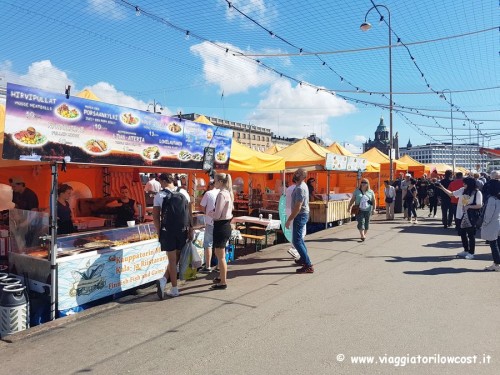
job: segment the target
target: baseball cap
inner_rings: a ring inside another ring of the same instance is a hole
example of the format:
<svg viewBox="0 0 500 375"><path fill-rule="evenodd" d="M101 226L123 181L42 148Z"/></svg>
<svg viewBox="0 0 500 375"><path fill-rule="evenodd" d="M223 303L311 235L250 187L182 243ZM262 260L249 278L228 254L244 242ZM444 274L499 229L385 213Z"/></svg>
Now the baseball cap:
<svg viewBox="0 0 500 375"><path fill-rule="evenodd" d="M15 176L10 178L10 183L13 184L18 184L25 183L24 179L22 177L18 176Z"/></svg>

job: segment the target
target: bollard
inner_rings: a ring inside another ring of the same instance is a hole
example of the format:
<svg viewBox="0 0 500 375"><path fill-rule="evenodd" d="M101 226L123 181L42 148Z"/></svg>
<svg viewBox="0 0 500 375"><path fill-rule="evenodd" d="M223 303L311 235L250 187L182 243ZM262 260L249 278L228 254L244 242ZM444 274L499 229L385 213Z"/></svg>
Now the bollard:
<svg viewBox="0 0 500 375"><path fill-rule="evenodd" d="M0 337L4 337L11 334L22 331L29 328L29 319L28 302L26 298L25 287L18 284L4 286L2 294L0 298Z"/></svg>

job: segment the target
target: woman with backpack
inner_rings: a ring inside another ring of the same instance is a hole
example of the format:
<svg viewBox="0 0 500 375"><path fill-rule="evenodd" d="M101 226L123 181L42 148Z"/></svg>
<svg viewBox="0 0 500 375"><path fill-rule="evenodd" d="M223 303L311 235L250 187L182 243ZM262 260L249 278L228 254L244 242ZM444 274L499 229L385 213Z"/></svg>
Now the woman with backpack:
<svg viewBox="0 0 500 375"><path fill-rule="evenodd" d="M479 211L483 204L482 193L477 189L475 179L470 177L468 177L463 179L463 186L457 190L451 191L445 188L441 184L437 184L438 187L449 196L458 198L457 208L455 221L457 230L461 238L464 251L457 253L457 257L462 257L469 260L474 259L475 247L475 239L476 229L474 219L478 217Z"/></svg>
<svg viewBox="0 0 500 375"><path fill-rule="evenodd" d="M359 186L354 192L348 207L349 213L354 206L357 210L356 219L358 223L357 227L360 233L361 241L365 241L367 232L369 228L370 217L375 210L376 206L375 194L370 188L369 180L365 178L362 178Z"/></svg>
<svg viewBox="0 0 500 375"><path fill-rule="evenodd" d="M491 181L488 187L488 192L489 196L483 218L483 222L481 228L481 238L489 241L493 259L493 264L484 269L488 271L495 271L500 272L500 180L491 180Z"/></svg>
<svg viewBox="0 0 500 375"><path fill-rule="evenodd" d="M232 231L231 225L234 197L232 189L232 179L230 175L225 173L219 173L215 175L214 183L214 187L220 190L217 196L214 211L207 211L207 215L213 218L214 223L213 234L213 245L218 262L220 272L218 277L213 280L215 284L210 288L214 290L223 289L227 289L227 266L225 252L226 245L231 235Z"/></svg>

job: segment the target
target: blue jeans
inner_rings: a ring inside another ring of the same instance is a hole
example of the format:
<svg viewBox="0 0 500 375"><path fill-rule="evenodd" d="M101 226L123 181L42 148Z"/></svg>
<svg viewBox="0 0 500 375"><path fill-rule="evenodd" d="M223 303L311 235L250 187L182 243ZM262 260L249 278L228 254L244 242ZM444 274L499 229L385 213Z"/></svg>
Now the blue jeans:
<svg viewBox="0 0 500 375"><path fill-rule="evenodd" d="M309 215L308 213L300 213L293 219L293 224L292 241L293 245L298 252L300 256L301 260L305 265L310 266L312 265L310 260L308 254L303 237L303 231L305 231L306 225L308 221Z"/></svg>

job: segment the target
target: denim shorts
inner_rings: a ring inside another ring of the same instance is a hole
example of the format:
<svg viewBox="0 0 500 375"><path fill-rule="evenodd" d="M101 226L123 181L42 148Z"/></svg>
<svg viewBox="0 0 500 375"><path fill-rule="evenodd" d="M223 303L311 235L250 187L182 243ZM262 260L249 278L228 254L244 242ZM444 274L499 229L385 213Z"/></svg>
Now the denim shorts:
<svg viewBox="0 0 500 375"><path fill-rule="evenodd" d="M214 228L213 225L209 225L207 224L205 228L204 235L203 247L206 248L212 248L213 246L213 232Z"/></svg>

